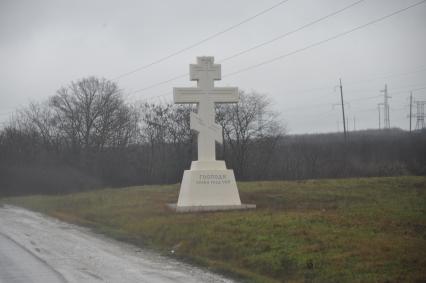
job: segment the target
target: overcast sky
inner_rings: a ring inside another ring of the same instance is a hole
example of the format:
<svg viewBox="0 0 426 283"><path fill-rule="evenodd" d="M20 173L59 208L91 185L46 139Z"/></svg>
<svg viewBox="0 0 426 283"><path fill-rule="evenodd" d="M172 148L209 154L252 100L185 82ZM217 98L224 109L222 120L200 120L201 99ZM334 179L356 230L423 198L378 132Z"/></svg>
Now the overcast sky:
<svg viewBox="0 0 426 283"><path fill-rule="evenodd" d="M378 128L377 104L383 101L379 91L389 84L391 126L408 129L408 98L410 89L421 89L414 92L416 100L426 99L426 70L426 3L341 37L250 70L229 76L225 75L300 49L371 21L413 4L421 0L365 0L343 12L274 42L222 63L223 80L215 84L219 86L236 86L246 91L255 91L268 95L287 126L290 133L306 133L335 131L342 127L340 108L331 106L339 102L340 94L335 87L341 77L352 131L354 116L356 129ZM33 101L44 101L68 82L92 75L111 79L164 57L238 23L277 4L280 0L265 0L261 1L233 0L202 1L198 0L136 1L76 0L71 1L49 0L0 0L0 121L6 121L10 112ZM286 33L349 5L357 0L289 0L252 20L180 54L153 66L119 79L118 83L127 95L130 102L148 98L152 101L172 101L172 87L196 85L186 77L139 92L134 91L188 72L188 64L195 62L197 56L207 55L215 57L217 61Z"/></svg>

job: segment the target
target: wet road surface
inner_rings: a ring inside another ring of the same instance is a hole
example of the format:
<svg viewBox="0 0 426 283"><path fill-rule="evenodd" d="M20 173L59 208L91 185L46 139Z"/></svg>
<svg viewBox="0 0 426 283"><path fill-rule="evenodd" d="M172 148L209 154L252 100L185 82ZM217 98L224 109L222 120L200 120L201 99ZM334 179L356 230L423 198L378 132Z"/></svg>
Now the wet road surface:
<svg viewBox="0 0 426 283"><path fill-rule="evenodd" d="M65 282L64 278L47 264L18 244L4 235L0 234L0 283L4 283L13 282L17 283L38 282Z"/></svg>
<svg viewBox="0 0 426 283"><path fill-rule="evenodd" d="M95 234L84 228L69 224L26 210L10 206L0 207L0 283L41 282L45 283L56 282L145 282L149 283L164 282L180 282L184 283L197 282L218 282L229 283L233 281L199 268L129 245Z"/></svg>

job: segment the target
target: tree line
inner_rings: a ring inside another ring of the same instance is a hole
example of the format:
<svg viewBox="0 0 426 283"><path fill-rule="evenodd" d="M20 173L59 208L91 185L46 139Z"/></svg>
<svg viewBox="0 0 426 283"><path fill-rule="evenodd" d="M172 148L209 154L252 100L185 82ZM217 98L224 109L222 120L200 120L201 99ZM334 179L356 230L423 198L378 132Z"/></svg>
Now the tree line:
<svg viewBox="0 0 426 283"><path fill-rule="evenodd" d="M8 124L0 130L0 195L39 193L66 193L109 186L115 187L148 184L179 183L184 170L189 168L191 161L197 159L196 134L189 129L189 112L197 110L194 105L179 105L142 102L130 104L125 101L123 92L116 83L94 77L88 77L64 86L46 101L31 104L15 113ZM217 157L226 161L228 167L234 169L237 180L258 180L297 179L420 174L426 174L426 132L418 132L411 135L401 130L379 131L367 131L352 133L347 144L339 134L306 135L290 136L285 134L285 127L278 114L272 108L272 103L264 94L240 92L241 98L239 104L221 104L216 107L216 119L223 129L223 144L217 144Z"/></svg>

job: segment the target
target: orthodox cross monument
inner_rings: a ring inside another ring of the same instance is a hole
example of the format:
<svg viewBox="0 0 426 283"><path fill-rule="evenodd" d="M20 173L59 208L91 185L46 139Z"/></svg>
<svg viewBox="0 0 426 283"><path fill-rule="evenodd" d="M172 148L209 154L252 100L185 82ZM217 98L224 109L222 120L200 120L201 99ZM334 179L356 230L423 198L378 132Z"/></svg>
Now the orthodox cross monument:
<svg viewBox="0 0 426 283"><path fill-rule="evenodd" d="M216 160L215 146L215 142L222 143L222 127L215 122L215 105L218 103L237 103L239 99L238 87L214 87L214 80L221 80L221 65L214 63L214 57L197 57L197 64L190 64L190 80L197 81L197 87L183 88L173 88L174 99L174 103L179 104L197 104L197 113L190 112L190 128L198 133L198 160L192 162L190 170L185 170L181 185L178 201L176 205L168 205L172 208L179 212L198 211L210 211L244 209L255 208L255 205L249 205L241 204L233 170L227 169L224 161Z"/></svg>

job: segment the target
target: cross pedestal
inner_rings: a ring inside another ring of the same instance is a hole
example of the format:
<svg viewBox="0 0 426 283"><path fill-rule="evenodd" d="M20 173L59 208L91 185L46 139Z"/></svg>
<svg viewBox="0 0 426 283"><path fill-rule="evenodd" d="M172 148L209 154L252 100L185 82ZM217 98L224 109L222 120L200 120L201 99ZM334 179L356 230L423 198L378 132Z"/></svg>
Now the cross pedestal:
<svg viewBox="0 0 426 283"><path fill-rule="evenodd" d="M197 57L197 64L190 64L190 80L197 81L197 87L193 88L174 88L174 102L180 104L197 104L197 113L192 112L190 115L190 127L198 133L198 160L192 162L190 170L185 170L181 185L178 201L176 205L168 205L179 212L196 211L209 211L243 209L255 208L255 205L247 205L241 204L233 170L227 169L224 161L216 161L215 142L222 143L222 127L215 123L215 103L235 103L239 101L238 87L214 87L214 80L221 80L221 66L214 63L214 57Z"/></svg>

